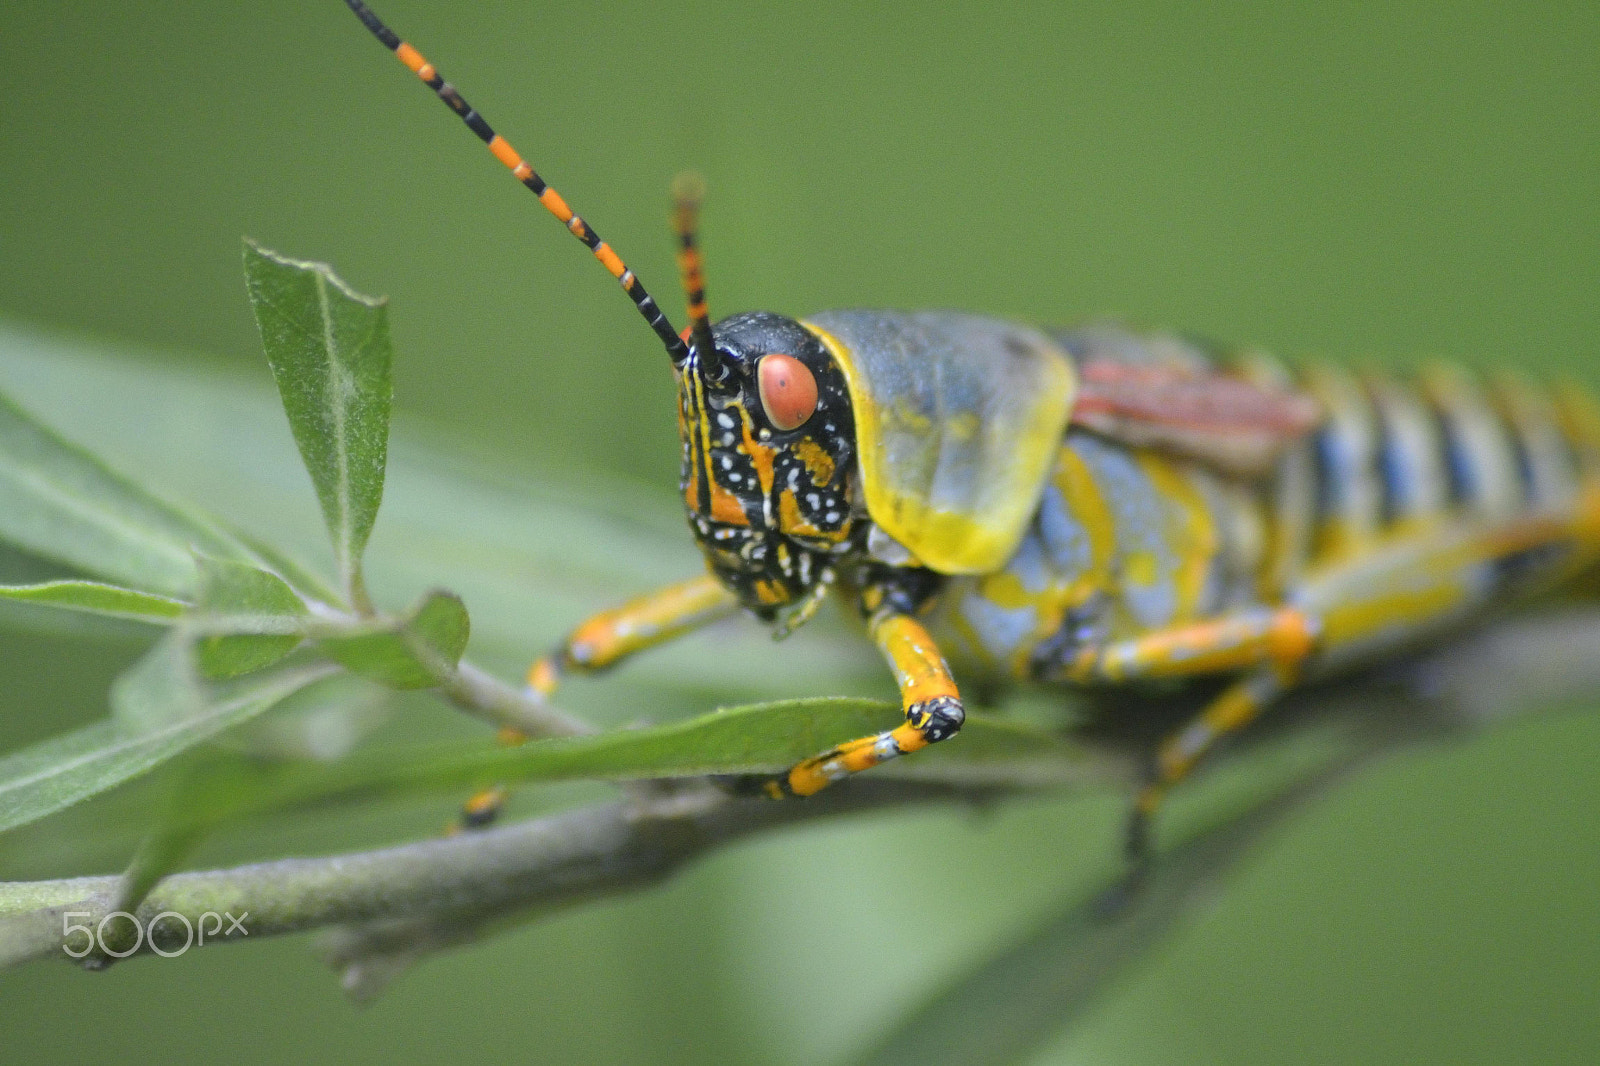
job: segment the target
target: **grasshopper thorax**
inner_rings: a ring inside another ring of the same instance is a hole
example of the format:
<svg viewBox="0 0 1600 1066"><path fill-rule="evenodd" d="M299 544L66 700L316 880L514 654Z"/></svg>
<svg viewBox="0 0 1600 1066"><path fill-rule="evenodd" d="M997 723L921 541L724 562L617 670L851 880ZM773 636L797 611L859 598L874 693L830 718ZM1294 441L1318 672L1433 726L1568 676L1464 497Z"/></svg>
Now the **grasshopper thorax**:
<svg viewBox="0 0 1600 1066"><path fill-rule="evenodd" d="M832 559L852 548L857 527L850 505L857 458L851 407L844 375L817 338L798 321L759 311L731 316L714 326L714 352L696 347L677 370L683 448L681 485L690 524L712 571L752 611L770 620L783 605L795 603L832 574Z"/></svg>

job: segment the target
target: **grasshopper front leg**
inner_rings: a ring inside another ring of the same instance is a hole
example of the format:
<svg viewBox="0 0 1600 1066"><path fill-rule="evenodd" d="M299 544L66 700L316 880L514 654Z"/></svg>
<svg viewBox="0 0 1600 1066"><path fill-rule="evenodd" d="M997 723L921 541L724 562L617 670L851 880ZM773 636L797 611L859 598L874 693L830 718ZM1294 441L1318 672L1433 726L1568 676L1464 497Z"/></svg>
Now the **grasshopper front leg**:
<svg viewBox="0 0 1600 1066"><path fill-rule="evenodd" d="M867 613L869 633L896 677L906 721L894 729L850 740L796 765L787 772L765 782L762 790L772 798L813 795L840 779L956 735L966 718L956 683L934 640L912 613L927 601L928 593L915 587L920 581L873 584L862 592L863 610Z"/></svg>
<svg viewBox="0 0 1600 1066"><path fill-rule="evenodd" d="M734 613L738 605L733 595L710 575L705 575L654 591L592 617L573 630L557 647L534 663L526 676L529 690L542 699L552 695L567 674L600 672L636 653L664 643ZM503 785L480 790L465 803L459 818L459 828L478 828L488 825L499 815L508 794ZM528 738L522 732L506 726L496 735L499 743L516 746Z"/></svg>

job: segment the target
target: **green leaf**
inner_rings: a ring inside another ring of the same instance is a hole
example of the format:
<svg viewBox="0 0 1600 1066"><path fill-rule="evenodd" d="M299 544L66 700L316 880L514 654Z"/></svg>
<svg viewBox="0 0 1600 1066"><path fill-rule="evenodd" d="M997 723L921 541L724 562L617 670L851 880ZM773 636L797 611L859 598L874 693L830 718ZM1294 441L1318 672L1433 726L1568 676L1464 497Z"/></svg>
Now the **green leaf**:
<svg viewBox="0 0 1600 1066"><path fill-rule="evenodd" d="M838 742L893 726L903 718L898 708L886 702L842 697L777 702L720 711L687 721L585 737L536 740L509 749L483 743L434 745L415 750L360 753L336 765L321 767L240 759L212 780L222 783L204 803L185 804L189 808L237 815L329 801L352 802L429 792L461 792L491 784L548 783L577 780L623 780L779 771ZM960 736L904 762L918 778L1011 785L1098 788L1109 781L1105 757L1091 757L1073 743L1043 731L971 714Z"/></svg>
<svg viewBox="0 0 1600 1066"><path fill-rule="evenodd" d="M340 603L342 594L335 589L320 575L309 569L283 550L248 534L235 532L236 537L249 551L260 567L280 576L300 595L332 605Z"/></svg>
<svg viewBox="0 0 1600 1066"><path fill-rule="evenodd" d="M296 443L316 489L343 581L357 609L369 610L361 575L361 557L374 523L383 492L391 401L391 350L385 300L366 297L349 288L326 264L289 259L247 241L243 257L247 282L263 343Z"/></svg>
<svg viewBox="0 0 1600 1066"><path fill-rule="evenodd" d="M196 547L214 555L238 558L246 556L240 545L211 521L164 502L31 418L7 398L0 394L0 537L40 557L55 560L114 583L176 595L193 588L195 573L190 553Z"/></svg>
<svg viewBox="0 0 1600 1066"><path fill-rule="evenodd" d="M59 580L39 584L20 586L0 586L0 597L11 600L118 618L167 624L176 619L187 606L181 600L92 581Z"/></svg>
<svg viewBox="0 0 1600 1066"><path fill-rule="evenodd" d="M320 666L254 676L222 692L189 698L181 662L174 661L177 641L165 641L136 669L143 672L134 685L123 687L127 710L121 715L45 741L0 758L0 831L31 822L125 782L232 726L258 715L285 697L329 673L330 667ZM145 701L160 701L164 693L179 705L153 706Z"/></svg>
<svg viewBox="0 0 1600 1066"><path fill-rule="evenodd" d="M483 753L480 767L498 780L622 779L716 774L777 772L844 741L895 727L904 720L899 707L886 701L840 697L780 701L730 709L652 728L619 730L587 737L549 739ZM901 773L939 778L953 772L968 774L1015 760L1027 761L1031 774L1051 766L1056 779L1082 776L1084 758L1076 746L1045 731L971 714L958 737L932 748L901 764Z"/></svg>
<svg viewBox="0 0 1600 1066"><path fill-rule="evenodd" d="M437 686L451 679L470 635L470 619L460 599L451 593L435 591L427 595L415 610L402 618L377 620L361 626L322 629L315 637L319 650L357 675L397 689L417 689Z"/></svg>
<svg viewBox="0 0 1600 1066"><path fill-rule="evenodd" d="M230 678L261 669L291 653L302 642L307 607L289 586L278 576L244 564L201 556L196 559L200 572L200 589L193 625L199 636L196 649L199 668L209 678Z"/></svg>

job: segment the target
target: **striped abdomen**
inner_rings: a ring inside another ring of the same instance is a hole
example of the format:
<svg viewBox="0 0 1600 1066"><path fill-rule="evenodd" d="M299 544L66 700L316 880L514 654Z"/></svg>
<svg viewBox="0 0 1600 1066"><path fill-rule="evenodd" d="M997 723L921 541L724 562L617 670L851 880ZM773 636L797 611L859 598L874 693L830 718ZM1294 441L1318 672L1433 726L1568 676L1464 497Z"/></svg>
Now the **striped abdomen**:
<svg viewBox="0 0 1600 1066"><path fill-rule="evenodd" d="M1068 432L1029 533L1000 573L952 581L934 620L944 641L968 669L1044 678L1084 644L1121 639L1242 607L1280 603L1309 574L1323 587L1329 573L1370 558L1406 538L1437 538L1452 529L1514 522L1530 514L1567 514L1600 485L1600 412L1580 390L1542 390L1505 376L1486 386L1465 371L1432 369L1405 383L1386 375L1316 366L1295 374L1295 383L1318 400L1326 415L1320 427L1283 453L1273 473L1253 478L1223 474L1198 462L1116 443L1076 428ZM1090 337L1102 356L1109 339L1129 359L1206 358L1197 348L1168 338L1148 339L1101 331ZM1507 580L1553 573L1570 553L1547 544L1514 567L1489 570L1483 596L1494 596ZM1249 363L1251 374L1283 374L1258 360Z"/></svg>
<svg viewBox="0 0 1600 1066"><path fill-rule="evenodd" d="M1600 480L1600 415L1590 395L1576 388L1544 389L1507 374L1487 385L1460 367L1432 367L1407 384L1377 372L1358 376L1338 368L1317 365L1301 374L1303 383L1323 405L1327 420L1308 443L1314 479L1314 536L1304 549L1315 564L1365 550L1382 539L1441 521L1462 520L1499 523L1532 513L1555 513L1574 506L1583 484Z"/></svg>

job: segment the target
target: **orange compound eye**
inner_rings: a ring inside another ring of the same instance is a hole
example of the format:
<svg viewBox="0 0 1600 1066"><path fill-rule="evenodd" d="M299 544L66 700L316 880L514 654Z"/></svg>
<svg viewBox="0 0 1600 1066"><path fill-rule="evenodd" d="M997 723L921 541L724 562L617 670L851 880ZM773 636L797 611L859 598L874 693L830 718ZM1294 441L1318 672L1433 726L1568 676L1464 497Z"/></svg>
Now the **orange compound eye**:
<svg viewBox="0 0 1600 1066"><path fill-rule="evenodd" d="M805 423L816 410L818 398L817 384L812 373L800 360L782 353L764 355L758 363L757 372L760 399L767 417L778 430L793 430Z"/></svg>

